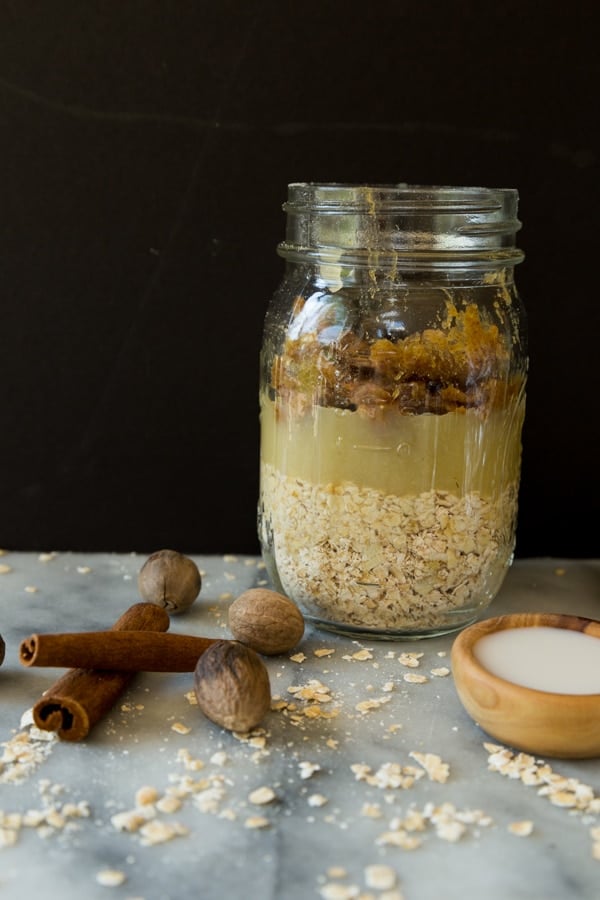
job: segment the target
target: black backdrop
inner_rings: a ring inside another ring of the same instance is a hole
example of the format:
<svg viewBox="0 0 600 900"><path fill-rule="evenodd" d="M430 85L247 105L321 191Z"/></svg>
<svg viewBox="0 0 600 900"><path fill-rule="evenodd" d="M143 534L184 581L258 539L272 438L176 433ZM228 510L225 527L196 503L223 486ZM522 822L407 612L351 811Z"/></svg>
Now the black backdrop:
<svg viewBox="0 0 600 900"><path fill-rule="evenodd" d="M0 386L0 546L25 550L151 551L165 545L190 553L259 552L254 525L258 479L257 361L264 311L283 269L274 247L283 236L286 183L301 180L467 184L519 188L522 228L518 240L527 255L516 276L529 316L530 367L517 556L597 556L598 466L598 50L592 3L560 5L560 15L544 4L521 2L370 2L357 8L345 3L244 0L129 0L125 2L7 0L0 6Z"/></svg>

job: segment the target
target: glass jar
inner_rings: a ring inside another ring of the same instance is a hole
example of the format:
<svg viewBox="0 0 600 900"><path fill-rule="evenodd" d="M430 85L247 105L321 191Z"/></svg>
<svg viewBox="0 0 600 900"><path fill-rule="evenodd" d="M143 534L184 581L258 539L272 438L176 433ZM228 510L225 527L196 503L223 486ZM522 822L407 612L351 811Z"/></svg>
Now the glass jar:
<svg viewBox="0 0 600 900"><path fill-rule="evenodd" d="M516 247L518 193L512 189L296 183L288 186L286 238L277 249L286 262L284 277L266 312L260 374L261 463L258 527L264 561L275 588L295 601L307 619L319 627L351 635L387 638L419 638L454 631L473 621L497 594L514 554L527 362L524 311L514 283L514 267L524 256Z"/></svg>

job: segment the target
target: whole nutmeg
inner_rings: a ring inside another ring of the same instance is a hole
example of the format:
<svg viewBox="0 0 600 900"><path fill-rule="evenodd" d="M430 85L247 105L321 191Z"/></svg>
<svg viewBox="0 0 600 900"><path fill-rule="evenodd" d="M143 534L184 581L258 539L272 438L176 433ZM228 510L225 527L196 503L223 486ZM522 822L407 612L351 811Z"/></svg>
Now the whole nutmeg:
<svg viewBox="0 0 600 900"><path fill-rule="evenodd" d="M228 616L229 629L234 637L259 653L266 655L275 655L289 651L298 644L304 633L305 623L302 615L297 606L286 596L270 589L253 588L246 591L237 597L230 606Z"/></svg>
<svg viewBox="0 0 600 900"><path fill-rule="evenodd" d="M199 707L204 714L215 723L231 731L245 733L256 727L270 709L271 699L269 676L264 663L254 650L236 641L218 640L199 657L194 673L194 688Z"/></svg>
<svg viewBox="0 0 600 900"><path fill-rule="evenodd" d="M138 575L138 591L144 601L164 608L170 613L176 614L185 611L194 603L201 589L201 575L193 560L174 550L164 549L151 554L143 565Z"/></svg>

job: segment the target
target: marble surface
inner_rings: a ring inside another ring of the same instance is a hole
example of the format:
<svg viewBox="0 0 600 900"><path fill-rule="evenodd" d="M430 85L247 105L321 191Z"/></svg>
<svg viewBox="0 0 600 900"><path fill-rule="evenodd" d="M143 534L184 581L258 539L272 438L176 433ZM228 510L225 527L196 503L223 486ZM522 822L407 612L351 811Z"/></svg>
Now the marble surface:
<svg viewBox="0 0 600 900"><path fill-rule="evenodd" d="M462 709L450 675L431 673L449 666L452 635L423 641L385 642L349 639L308 628L295 662L287 656L267 660L276 707L252 740L243 740L210 723L190 701L191 674L138 673L116 706L82 742L44 741L27 724L26 712L63 672L54 669L24 668L18 661L18 645L29 633L105 629L138 598L136 580L143 555L8 553L0 558L0 632L6 643L6 658L0 670L1 710L0 747L0 897L13 899L49 892L64 899L114 897L165 900L244 898L296 900L354 897L413 900L597 900L600 892L600 859L594 859L594 828L600 827L600 814L556 805L536 787L489 769L485 742L491 740ZM486 616L528 610L569 612L600 619L600 560L517 560ZM189 613L172 619L171 631L227 637L227 603L241 591L266 581L257 557L194 557L204 574L201 594ZM600 760L545 760L552 770L600 793ZM433 780L427 775L394 787L394 775L426 770L412 754L437 754L449 768L446 781ZM159 804L146 807L146 829L118 830L116 823L135 825L132 813L144 787L156 790ZM249 797L262 786L272 789L276 799L262 806ZM508 826L525 820L534 824L530 835L518 837ZM388 842L400 834L421 842L413 850ZM407 652L423 653L416 668L402 665L400 655ZM11 759L19 733L30 758ZM423 830L407 830L419 813ZM404 675L425 675L423 682L405 681ZM445 809L447 827L435 826ZM177 793L181 806L168 811Z"/></svg>

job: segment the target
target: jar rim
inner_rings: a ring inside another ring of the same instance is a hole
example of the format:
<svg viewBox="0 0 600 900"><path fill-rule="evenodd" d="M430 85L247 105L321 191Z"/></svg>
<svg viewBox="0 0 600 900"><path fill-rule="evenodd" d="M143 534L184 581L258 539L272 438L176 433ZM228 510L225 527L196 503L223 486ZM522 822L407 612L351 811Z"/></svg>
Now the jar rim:
<svg viewBox="0 0 600 900"><path fill-rule="evenodd" d="M392 265L410 266L417 258L424 267L458 263L469 266L487 263L510 265L522 261L523 253L515 247L515 235L522 225L517 217L518 191L512 188L465 187L399 184L364 184L312 182L293 182L288 185L288 199L282 206L287 216L286 237L277 250L287 260L338 257L343 253L346 263L353 259L359 266L375 252L382 264L388 256Z"/></svg>
<svg viewBox="0 0 600 900"><path fill-rule="evenodd" d="M403 183L383 183L379 184L334 182L290 182L288 186L288 197L283 206L285 211L298 212L303 208L325 213L329 209L338 213L346 211L350 214L376 205L378 211L385 212L397 211L416 215L425 212L491 212L516 207L519 197L518 190L514 188L492 188L480 186L427 185Z"/></svg>

